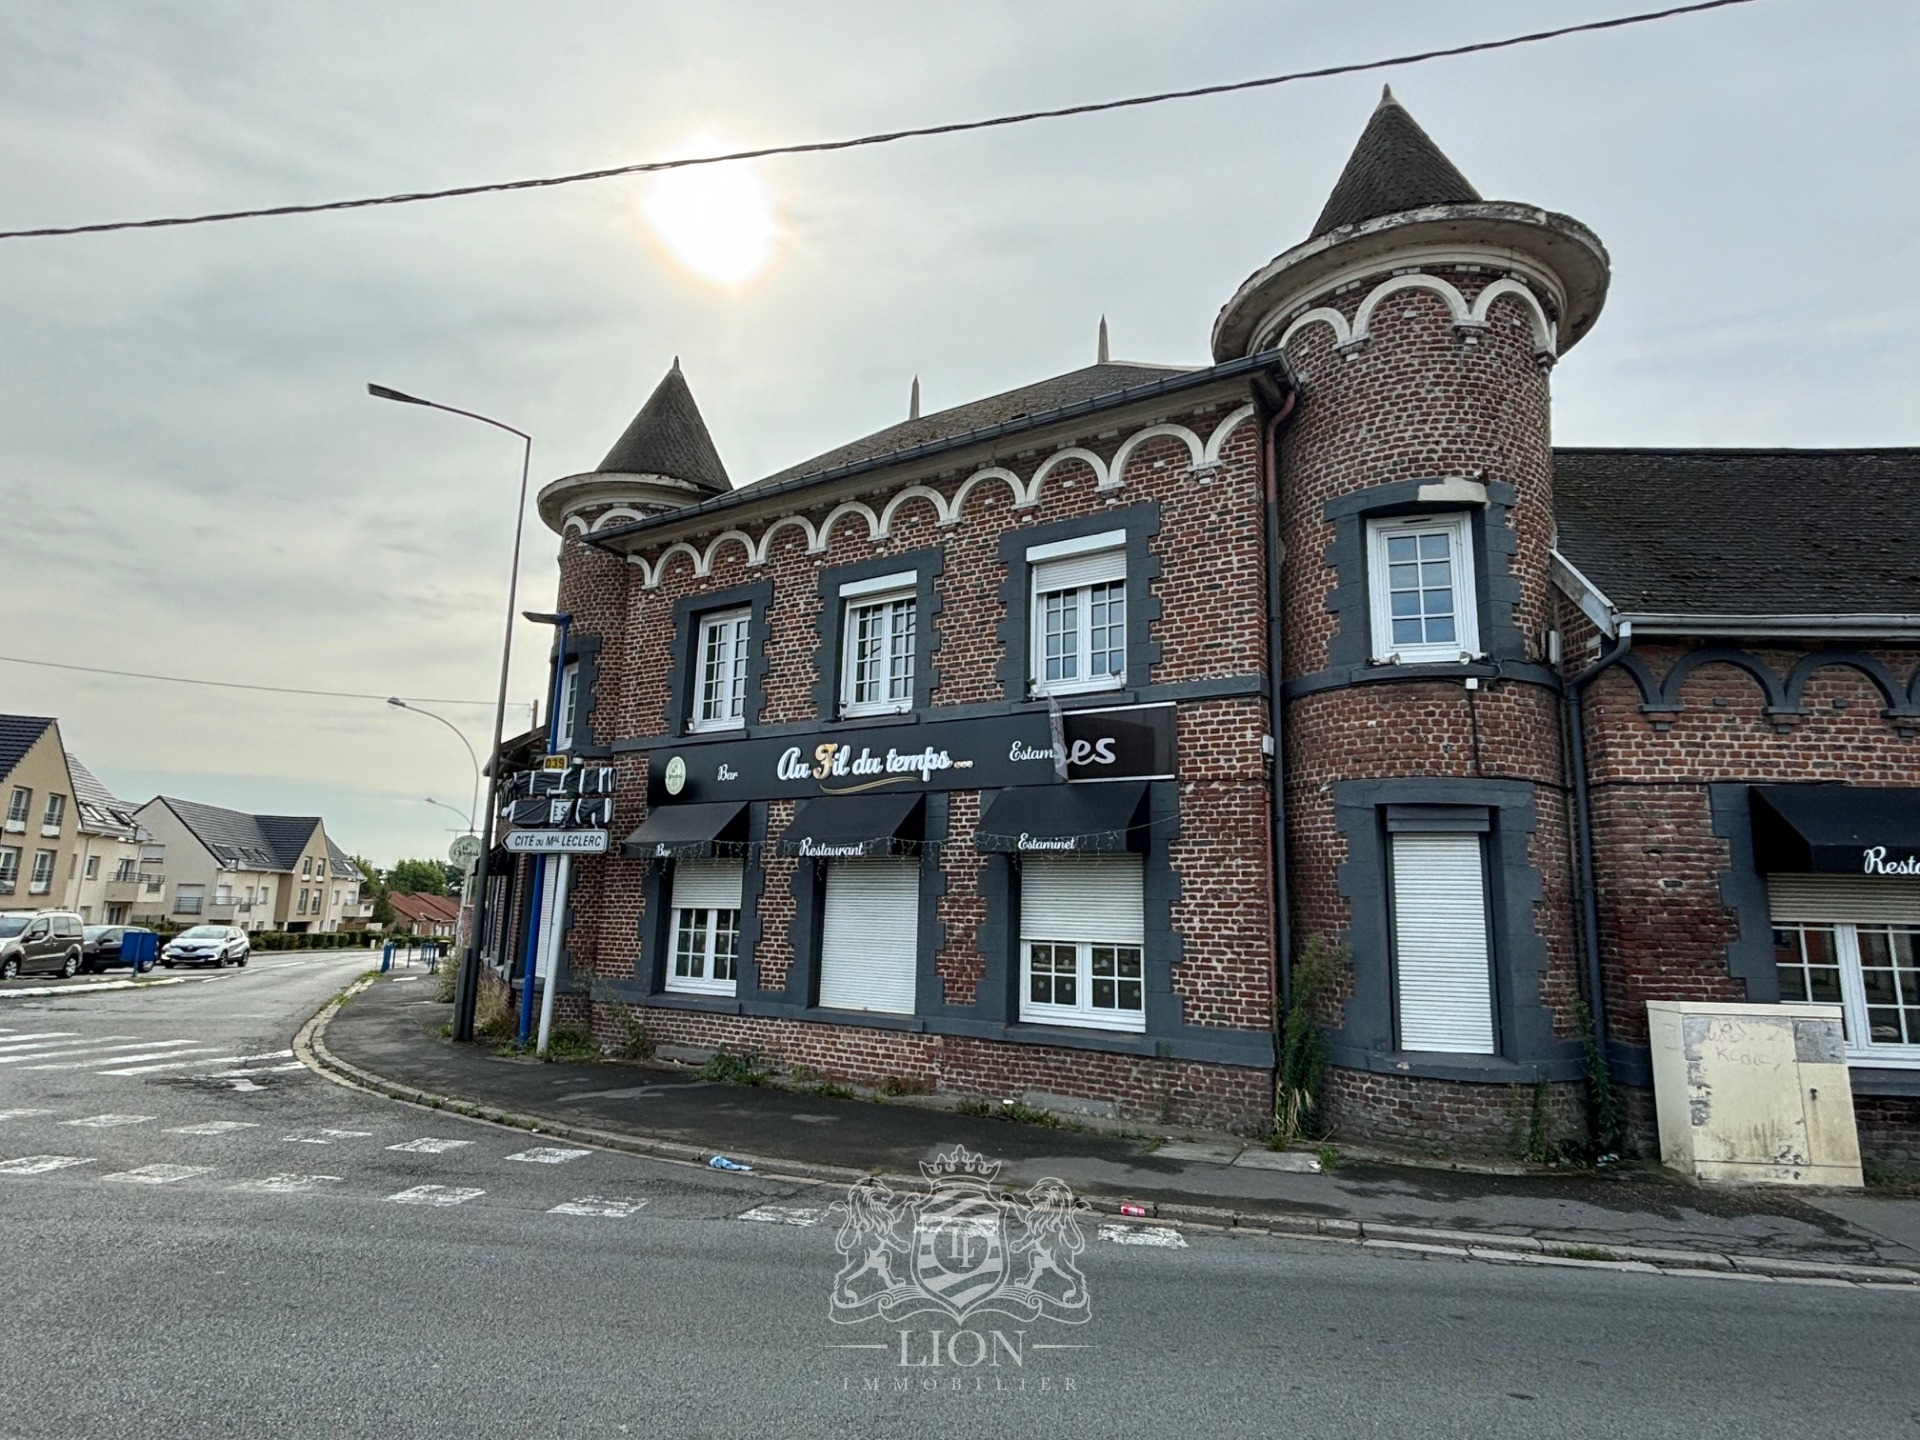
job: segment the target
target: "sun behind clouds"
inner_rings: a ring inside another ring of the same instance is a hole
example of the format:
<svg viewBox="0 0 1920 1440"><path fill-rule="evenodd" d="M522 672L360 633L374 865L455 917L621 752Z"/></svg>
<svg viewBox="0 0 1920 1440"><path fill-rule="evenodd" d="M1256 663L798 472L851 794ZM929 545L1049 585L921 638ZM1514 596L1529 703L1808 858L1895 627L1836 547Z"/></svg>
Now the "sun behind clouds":
<svg viewBox="0 0 1920 1440"><path fill-rule="evenodd" d="M650 178L640 201L641 210L661 243L683 268L702 278L727 287L741 286L762 272L773 257L779 232L771 197L749 161L664 172ZM712 134L700 134L680 148L685 154L712 154L735 148Z"/></svg>

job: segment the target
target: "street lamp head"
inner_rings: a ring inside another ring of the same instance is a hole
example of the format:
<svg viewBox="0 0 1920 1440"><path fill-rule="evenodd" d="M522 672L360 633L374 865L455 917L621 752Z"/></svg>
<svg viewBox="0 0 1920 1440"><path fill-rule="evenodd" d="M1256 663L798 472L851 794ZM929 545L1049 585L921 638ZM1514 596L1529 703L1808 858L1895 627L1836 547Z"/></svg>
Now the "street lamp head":
<svg viewBox="0 0 1920 1440"><path fill-rule="evenodd" d="M536 623L551 625L558 625L571 624L571 615L567 612L549 613L529 611L523 611L523 618Z"/></svg>
<svg viewBox="0 0 1920 1440"><path fill-rule="evenodd" d="M430 405L430 402L387 387L370 382L367 387L369 394L374 397L396 402L417 405Z"/></svg>
<svg viewBox="0 0 1920 1440"><path fill-rule="evenodd" d="M405 709L410 708L405 700L394 695L386 700L386 704L391 707Z"/></svg>

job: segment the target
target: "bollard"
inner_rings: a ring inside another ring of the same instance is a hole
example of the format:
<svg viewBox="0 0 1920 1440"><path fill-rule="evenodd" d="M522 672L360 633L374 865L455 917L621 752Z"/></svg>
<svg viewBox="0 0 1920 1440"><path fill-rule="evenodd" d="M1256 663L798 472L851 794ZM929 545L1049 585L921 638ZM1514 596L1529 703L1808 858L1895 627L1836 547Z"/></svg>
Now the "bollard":
<svg viewBox="0 0 1920 1440"><path fill-rule="evenodd" d="M392 967L395 949L394 942L389 942L383 947L380 968L382 973L390 971Z"/></svg>

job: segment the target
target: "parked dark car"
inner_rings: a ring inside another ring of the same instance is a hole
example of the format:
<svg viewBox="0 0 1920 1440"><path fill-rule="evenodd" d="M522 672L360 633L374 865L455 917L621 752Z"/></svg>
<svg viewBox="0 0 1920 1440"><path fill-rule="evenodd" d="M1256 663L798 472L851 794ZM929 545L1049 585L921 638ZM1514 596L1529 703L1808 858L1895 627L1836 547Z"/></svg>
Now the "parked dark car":
<svg viewBox="0 0 1920 1440"><path fill-rule="evenodd" d="M125 926L87 925L84 929L82 972L92 974L106 969L124 966L135 969L136 973L147 973L154 968L158 952L157 943L145 944L144 937L152 937L157 942L157 932L141 927ZM123 948L141 955L137 961L123 957Z"/></svg>
<svg viewBox="0 0 1920 1440"><path fill-rule="evenodd" d="M181 964L223 966L228 963L245 967L250 956L250 942L245 931L230 925L206 924L194 926L182 932L163 947L160 958L161 964L169 969Z"/></svg>
<svg viewBox="0 0 1920 1440"><path fill-rule="evenodd" d="M78 972L82 961L83 923L77 914L64 911L42 910L0 912L0 980L9 980L22 973L45 972L68 977Z"/></svg>

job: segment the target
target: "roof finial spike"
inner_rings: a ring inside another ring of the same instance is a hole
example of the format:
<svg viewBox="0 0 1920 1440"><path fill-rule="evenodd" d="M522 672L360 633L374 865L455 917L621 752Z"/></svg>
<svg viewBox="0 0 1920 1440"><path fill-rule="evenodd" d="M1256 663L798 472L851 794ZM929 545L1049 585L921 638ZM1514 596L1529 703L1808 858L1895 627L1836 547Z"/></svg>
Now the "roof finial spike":
<svg viewBox="0 0 1920 1440"><path fill-rule="evenodd" d="M911 384L909 420L917 420L921 414L921 400L920 379L916 373Z"/></svg>
<svg viewBox="0 0 1920 1440"><path fill-rule="evenodd" d="M676 354L673 359L672 368L673 372L677 373L681 371L680 357Z"/></svg>
<svg viewBox="0 0 1920 1440"><path fill-rule="evenodd" d="M1382 94L1380 104L1396 103L1389 84L1383 84Z"/></svg>
<svg viewBox="0 0 1920 1440"><path fill-rule="evenodd" d="M1097 364L1108 364L1110 356L1108 322L1103 313L1099 323L1097 349Z"/></svg>

